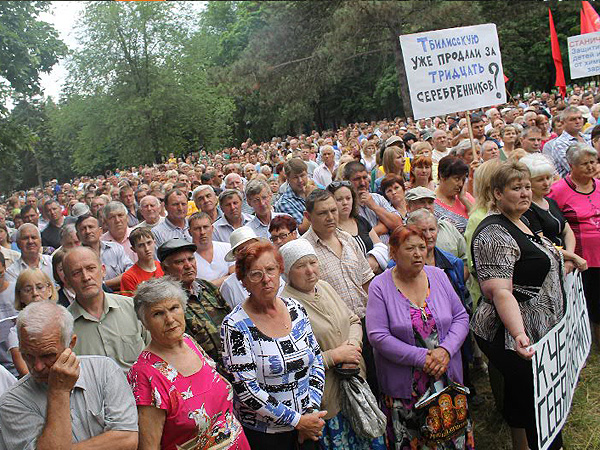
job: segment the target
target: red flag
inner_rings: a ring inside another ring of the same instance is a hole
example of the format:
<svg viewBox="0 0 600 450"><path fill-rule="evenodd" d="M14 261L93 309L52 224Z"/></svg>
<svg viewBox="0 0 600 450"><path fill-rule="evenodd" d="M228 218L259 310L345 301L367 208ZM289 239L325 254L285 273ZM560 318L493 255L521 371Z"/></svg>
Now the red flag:
<svg viewBox="0 0 600 450"><path fill-rule="evenodd" d="M582 1L583 14L585 15L589 24L589 32L595 32L600 31L600 17L588 1Z"/></svg>
<svg viewBox="0 0 600 450"><path fill-rule="evenodd" d="M562 59L559 46L557 34L555 28L552 13L549 7L549 22L551 38L551 43L552 55L556 71L556 77L555 86L557 86L562 97L564 98L566 95L566 84L564 75Z"/></svg>
<svg viewBox="0 0 600 450"><path fill-rule="evenodd" d="M505 83L508 82L509 78L503 73L504 81Z"/></svg>
<svg viewBox="0 0 600 450"><path fill-rule="evenodd" d="M586 14L584 9L580 9L580 20L581 34L585 34L594 32L592 25L589 20L588 16Z"/></svg>

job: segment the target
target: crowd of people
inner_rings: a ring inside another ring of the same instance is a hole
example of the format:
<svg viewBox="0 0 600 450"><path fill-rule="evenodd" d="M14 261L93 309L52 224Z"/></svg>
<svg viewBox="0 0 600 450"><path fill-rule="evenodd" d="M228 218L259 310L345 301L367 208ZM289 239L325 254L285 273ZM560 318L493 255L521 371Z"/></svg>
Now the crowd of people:
<svg viewBox="0 0 600 450"><path fill-rule="evenodd" d="M69 449L72 443L88 443L90 448L141 449L474 449L478 440L473 428L478 419L466 407L483 403L473 384L474 373L489 373L496 406L510 427L514 450L537 449L531 349L565 314L565 275L581 270L593 338L600 342L600 124L600 94L576 86L567 98L535 93L506 105L418 120L395 118L256 143L250 140L217 153L200 152L155 164L113 171L13 193L0 209L0 448ZM347 403L349 380L357 377L377 400L387 424L383 436L368 436L358 428ZM468 395L442 396L426 418L419 404L441 387L456 386ZM560 433L549 448L558 449L563 445ZM448 431L434 439L425 429Z"/></svg>

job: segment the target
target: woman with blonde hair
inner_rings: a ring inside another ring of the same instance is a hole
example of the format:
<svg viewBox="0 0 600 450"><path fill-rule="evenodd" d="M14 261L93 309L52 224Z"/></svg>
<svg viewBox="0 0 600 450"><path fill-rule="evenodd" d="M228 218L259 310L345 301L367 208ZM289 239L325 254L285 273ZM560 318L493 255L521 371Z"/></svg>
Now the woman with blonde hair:
<svg viewBox="0 0 600 450"><path fill-rule="evenodd" d="M17 279L15 285L15 298L14 305L16 311L20 311L31 303L47 300L57 301L58 295L52 280L41 270L37 268L28 268L21 273ZM7 339L7 347L12 357L14 366L21 376L25 375L29 372L19 350L19 341L15 326L10 329Z"/></svg>
<svg viewBox="0 0 600 450"><path fill-rule="evenodd" d="M383 173L375 180L374 187L374 192L380 193L380 190L382 181L385 176L391 174L396 174L404 179L405 153L403 146L394 145L389 147L384 151L382 159L382 165Z"/></svg>

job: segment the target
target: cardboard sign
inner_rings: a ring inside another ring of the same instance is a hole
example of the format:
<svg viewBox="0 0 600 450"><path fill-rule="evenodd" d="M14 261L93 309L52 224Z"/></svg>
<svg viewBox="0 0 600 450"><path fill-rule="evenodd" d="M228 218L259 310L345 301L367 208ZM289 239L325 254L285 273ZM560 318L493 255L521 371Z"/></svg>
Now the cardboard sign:
<svg viewBox="0 0 600 450"><path fill-rule="evenodd" d="M584 293L580 273L575 274L568 274L565 284L567 299L565 315L560 322L556 325L539 341L534 345L535 353L532 361L534 386L534 400L538 437L538 445L540 450L546 450L562 428L568 416L580 372L584 365L591 347L591 333Z"/></svg>
<svg viewBox="0 0 600 450"><path fill-rule="evenodd" d="M568 46L569 60L571 79L588 77L600 74L600 32L595 32L576 36L568 37Z"/></svg>
<svg viewBox="0 0 600 450"><path fill-rule="evenodd" d="M500 49L495 24L484 24L475 26L447 29L400 36L400 40L410 93L414 118L417 119L505 103L506 95Z"/></svg>

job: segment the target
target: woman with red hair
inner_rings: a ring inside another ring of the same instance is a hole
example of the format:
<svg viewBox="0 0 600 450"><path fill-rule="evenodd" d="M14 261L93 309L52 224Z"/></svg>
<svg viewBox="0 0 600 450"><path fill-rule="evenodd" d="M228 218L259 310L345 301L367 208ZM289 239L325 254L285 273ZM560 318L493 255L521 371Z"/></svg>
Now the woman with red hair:
<svg viewBox="0 0 600 450"><path fill-rule="evenodd" d="M435 191L435 184L433 180L433 165L431 157L425 156L418 156L411 162L410 177L409 182L406 190L421 186L434 191Z"/></svg>
<svg viewBox="0 0 600 450"><path fill-rule="evenodd" d="M446 374L451 381L462 383L463 374L460 349L467 335L469 323L468 315L444 271L434 266L425 265L427 250L426 240L421 231L413 225L395 228L389 239L390 255L396 262L396 266L375 277L370 284L366 316L366 327L369 340L375 351L375 360L382 399L381 404L388 418L388 437L391 448L401 449L426 448L427 443L421 435L414 407L416 403L436 381ZM446 445L438 443L437 449L474 449L473 432L470 423L464 434L454 438Z"/></svg>
<svg viewBox="0 0 600 450"><path fill-rule="evenodd" d="M296 449L299 441L304 443L300 448L309 448L321 435L326 411L319 411L324 385L324 367L321 353L304 307L294 299L278 297L279 281L284 266L282 258L276 247L267 242L260 241L243 248L236 256L236 275L250 295L242 304L238 304L224 320L221 329L224 368L232 375L235 394L234 404L248 440L252 448L275 448L279 450Z"/></svg>

